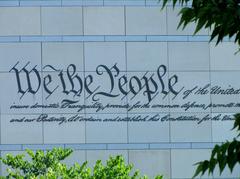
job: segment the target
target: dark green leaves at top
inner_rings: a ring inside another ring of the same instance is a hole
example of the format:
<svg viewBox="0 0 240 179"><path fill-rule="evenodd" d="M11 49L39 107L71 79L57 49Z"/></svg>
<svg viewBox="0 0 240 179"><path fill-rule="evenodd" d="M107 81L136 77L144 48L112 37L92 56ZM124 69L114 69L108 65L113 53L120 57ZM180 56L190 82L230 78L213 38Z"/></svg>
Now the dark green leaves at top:
<svg viewBox="0 0 240 179"><path fill-rule="evenodd" d="M191 1L187 0L159 0L163 3L162 8L166 7L168 2L173 2L172 5L174 8L177 4L183 7L179 14L181 17L179 24L179 28L181 25L184 29L189 23L196 22L196 28L194 34L198 32L202 29L206 28L211 30L211 41L216 39L216 44L222 41L224 37L235 38L235 42L240 45L240 7L237 0L192 0L192 5L184 6Z"/></svg>
<svg viewBox="0 0 240 179"><path fill-rule="evenodd" d="M183 30L185 28L187 24L193 21L194 17L194 13L192 9L187 7L183 7L185 8L182 8L179 14L182 14L178 27L179 28L181 26L183 26Z"/></svg>
<svg viewBox="0 0 240 179"><path fill-rule="evenodd" d="M182 6L187 4L190 0L158 0L163 3L162 8L164 8L167 4L168 3L172 3L173 7L175 7L178 2L180 6L181 4Z"/></svg>

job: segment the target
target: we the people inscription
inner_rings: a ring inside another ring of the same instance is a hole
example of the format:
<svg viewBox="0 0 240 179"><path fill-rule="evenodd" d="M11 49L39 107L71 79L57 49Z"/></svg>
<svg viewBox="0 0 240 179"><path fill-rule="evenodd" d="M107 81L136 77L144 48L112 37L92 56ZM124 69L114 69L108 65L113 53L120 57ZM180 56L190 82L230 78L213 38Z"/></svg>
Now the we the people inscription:
<svg viewBox="0 0 240 179"><path fill-rule="evenodd" d="M54 70L55 74L47 73L41 76L41 71L37 65L33 65L29 62L23 65L18 61L8 72L15 72L15 78L11 79L16 81L16 93L19 93L21 99L28 95L35 95L43 91L44 101L43 105L40 100L32 104L19 104L15 100L8 108L21 112L27 109L59 109L59 111L81 113L87 109L91 109L97 113L103 113L110 110L125 110L129 112L139 109L143 109L147 113L153 110L161 112L170 109L180 109L186 112L193 110L206 111L215 108L240 108L240 103L233 101L229 103L202 103L195 100L191 100L191 96L195 96L198 98L208 95L222 95L227 96L240 94L240 88L233 87L229 85L225 87L218 85L211 86L210 84L199 85L195 85L191 87L185 87L181 82L177 74L167 77L167 67L164 65L159 65L155 72L146 71L143 76L132 74L132 76L122 73L118 67L117 63L110 67L103 65L98 65L93 75L86 72L84 76L76 71L76 65L72 64L68 65L65 69L57 69L49 64L42 68L47 69ZM41 114L35 118L30 118L24 117L11 119L10 122L55 122L61 124L72 122L79 122L83 121L94 122L143 122L194 121L198 124L210 120L219 121L232 120L231 115L219 114L213 117L209 114L199 117L195 115L182 115L175 117L171 117L169 113L165 115L155 114L148 115L140 114L124 117L117 116L113 118L87 117L77 114L71 116L51 117L46 114ZM60 96L59 93L63 93L63 97L52 97L53 94ZM171 104L163 104L166 99L170 100ZM107 80L108 84L103 85L102 79ZM139 96L141 96L140 101L133 100ZM110 102L104 102L104 98L110 99ZM181 103L175 103L175 99L181 100ZM53 98L51 102L47 102L49 98ZM127 97L128 103L124 102ZM87 100L87 105L83 102ZM116 102L111 103L112 99Z"/></svg>
<svg viewBox="0 0 240 179"><path fill-rule="evenodd" d="M216 47L214 43L209 43L209 35L208 30L202 30L197 36L192 36L195 26L189 26L185 31L177 30L178 18L178 6L173 11L172 7L162 10L157 1L147 0L26 0L0 1L0 151L2 156L8 153L22 153L26 148L47 150L56 147L74 148L74 156L66 162L71 165L75 162L89 161L91 166L98 159L106 160L110 155L122 154L128 163L134 163L134 167L150 177L162 174L167 178L174 179L190 179L193 175L195 168L194 163L209 158L211 149L215 144L229 140L236 136L236 132L231 130L233 123L233 114L240 112L240 65L239 54L234 55L238 47L230 40L226 39ZM229 171L225 171L221 177L216 170L214 178L239 178L239 168L231 175ZM0 174L5 174L5 167L0 164Z"/></svg>

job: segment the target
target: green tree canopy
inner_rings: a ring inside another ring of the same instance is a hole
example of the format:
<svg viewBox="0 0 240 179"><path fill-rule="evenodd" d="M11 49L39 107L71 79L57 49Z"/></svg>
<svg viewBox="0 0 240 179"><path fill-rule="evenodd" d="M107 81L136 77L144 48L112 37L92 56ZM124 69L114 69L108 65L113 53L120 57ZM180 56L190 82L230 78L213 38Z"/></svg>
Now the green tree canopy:
<svg viewBox="0 0 240 179"><path fill-rule="evenodd" d="M236 43L240 46L240 0L159 0L163 3L162 8L166 6L168 2L172 2L174 8L178 3L182 8L179 14L181 17L178 27L182 26L184 29L189 23L195 22L196 26L195 33L197 33L200 29L205 28L211 28L211 42L215 37L217 40L217 44L222 41L224 37L234 38Z"/></svg>
<svg viewBox="0 0 240 179"><path fill-rule="evenodd" d="M76 163L69 167L63 162L74 150L69 149L56 148L46 151L38 150L34 152L28 149L26 152L28 156L28 161L23 153L15 156L8 154L3 158L0 158L3 164L8 165L7 172L8 172L7 176L0 176L1 179L148 179L148 176L140 176L138 171L133 171L133 165L125 163L124 158L121 156L111 157L107 160L105 166L100 159L97 161L93 168L87 166L87 161L82 164ZM157 175L154 179L163 179L163 176Z"/></svg>

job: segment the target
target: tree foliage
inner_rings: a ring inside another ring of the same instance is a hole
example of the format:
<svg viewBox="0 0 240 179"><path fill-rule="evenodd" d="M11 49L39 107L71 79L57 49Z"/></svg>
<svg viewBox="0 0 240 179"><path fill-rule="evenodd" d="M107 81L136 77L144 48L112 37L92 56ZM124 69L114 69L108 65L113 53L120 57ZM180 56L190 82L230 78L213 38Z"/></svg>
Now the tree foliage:
<svg viewBox="0 0 240 179"><path fill-rule="evenodd" d="M29 150L26 151L31 160L26 160L24 155L18 155L14 156L8 153L5 158L1 158L2 162L9 167L7 170L8 174L7 176L3 176L0 178L5 179L59 179L59 178L64 179L147 179L147 176L140 177L138 171L132 172L133 165L125 164L123 156L110 157L105 166L101 161L97 161L91 172L91 168L87 167L87 162L85 162L81 165L76 162L73 166L67 167L62 161L68 157L73 151L70 149L66 149L56 148L46 152L39 150L34 153L33 151ZM161 175L155 177L155 179L163 179Z"/></svg>
<svg viewBox="0 0 240 179"><path fill-rule="evenodd" d="M219 166L220 175L227 166L230 170L232 172L235 166L240 164L240 141L236 139L240 136L240 114L236 114L235 116L235 120L233 129L236 129L238 132L238 136L231 141L226 142L221 145L217 145L213 148L210 159L202 161L196 164L197 168L193 177L194 178L199 175L203 175L204 173L208 172L209 175L213 173L215 168Z"/></svg>
<svg viewBox="0 0 240 179"><path fill-rule="evenodd" d="M167 4L169 2L173 2L173 8L178 4L181 6L183 6L179 14L181 17L178 27L182 26L184 29L189 23L195 22L196 24L195 34L202 28L211 28L211 42L215 37L217 40L217 44L222 41L224 37L234 38L236 43L240 46L240 0L160 0L163 4L163 9ZM192 4L189 6L185 6L190 3Z"/></svg>

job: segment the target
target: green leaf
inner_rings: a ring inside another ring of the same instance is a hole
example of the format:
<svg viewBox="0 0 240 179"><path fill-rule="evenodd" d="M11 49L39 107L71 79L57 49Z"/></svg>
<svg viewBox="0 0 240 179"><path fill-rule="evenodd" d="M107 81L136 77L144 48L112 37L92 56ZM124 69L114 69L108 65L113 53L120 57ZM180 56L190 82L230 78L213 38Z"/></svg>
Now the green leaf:
<svg viewBox="0 0 240 179"><path fill-rule="evenodd" d="M199 175L202 171L203 167L202 164L203 166L203 162L201 162L197 163L198 166L193 177L191 178L194 178Z"/></svg>
<svg viewBox="0 0 240 179"><path fill-rule="evenodd" d="M209 170L208 174L210 174L208 175L213 174L213 172L217 164L217 160L213 158L211 158L209 164L208 172Z"/></svg>
<svg viewBox="0 0 240 179"><path fill-rule="evenodd" d="M195 30L194 33L194 35L201 30L204 26L206 22L205 19L199 19Z"/></svg>

